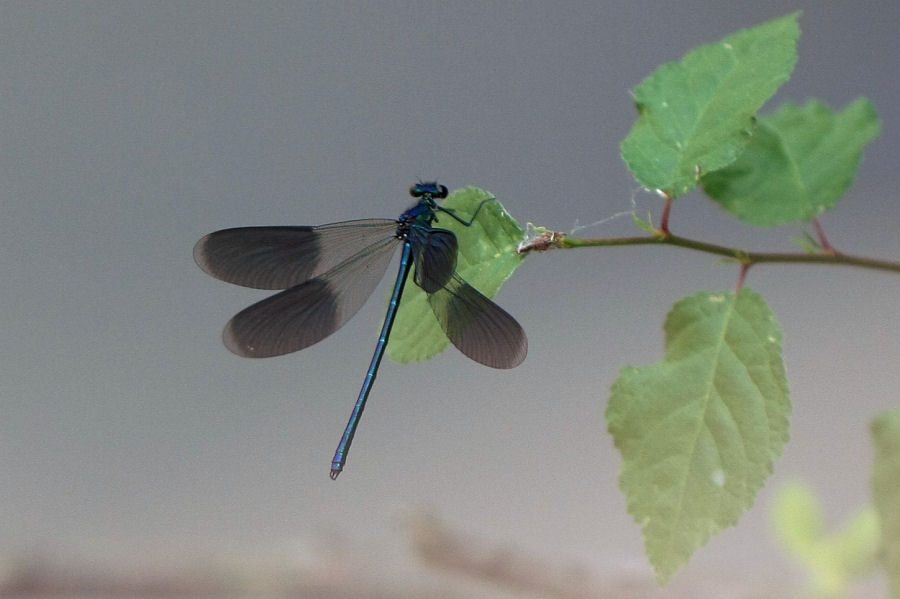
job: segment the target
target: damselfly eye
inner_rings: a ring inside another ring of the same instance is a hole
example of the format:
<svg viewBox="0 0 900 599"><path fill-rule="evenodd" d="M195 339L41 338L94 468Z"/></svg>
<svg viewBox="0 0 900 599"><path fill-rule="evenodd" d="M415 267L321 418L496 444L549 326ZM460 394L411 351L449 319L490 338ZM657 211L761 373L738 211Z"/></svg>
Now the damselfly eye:
<svg viewBox="0 0 900 599"><path fill-rule="evenodd" d="M409 193L412 197L419 198L429 194L432 198L441 199L446 198L449 192L446 186L437 184L436 182L419 182L410 187Z"/></svg>

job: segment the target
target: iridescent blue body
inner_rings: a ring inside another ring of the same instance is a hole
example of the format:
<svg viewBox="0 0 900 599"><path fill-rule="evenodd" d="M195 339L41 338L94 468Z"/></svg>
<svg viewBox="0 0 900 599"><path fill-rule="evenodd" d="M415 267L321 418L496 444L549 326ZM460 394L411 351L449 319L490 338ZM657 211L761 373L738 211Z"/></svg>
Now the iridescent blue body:
<svg viewBox="0 0 900 599"><path fill-rule="evenodd" d="M438 205L436 200L447 197L447 188L432 182L419 182L409 192L418 201L396 220L374 219L341 222L315 227L246 227L216 231L199 240L194 249L194 258L202 270L219 279L248 287L285 290L242 310L227 323L222 337L227 348L243 357L269 357L294 352L319 342L345 324L360 308L382 277L397 243L403 246L399 270L378 342L357 400L332 461L330 476L334 479L341 472L384 353L409 271L415 266L414 282L428 294L428 301L445 334L458 349L477 362L496 368L511 368L521 363L527 351L527 340L523 330L512 317L461 279L455 272L458 250L456 236L447 230L432 227L440 211L467 226L471 224L484 202L468 222Z"/></svg>

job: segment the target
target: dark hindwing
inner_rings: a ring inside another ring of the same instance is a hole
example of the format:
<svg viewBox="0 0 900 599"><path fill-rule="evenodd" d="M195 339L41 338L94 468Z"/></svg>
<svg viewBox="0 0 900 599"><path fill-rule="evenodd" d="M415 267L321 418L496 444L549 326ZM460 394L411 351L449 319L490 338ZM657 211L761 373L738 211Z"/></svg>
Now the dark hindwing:
<svg viewBox="0 0 900 599"><path fill-rule="evenodd" d="M446 285L450 280L456 269L458 250L458 244L456 236L448 230L417 227L412 227L408 234L413 250L415 271L414 282L427 293L434 293Z"/></svg>
<svg viewBox="0 0 900 599"><path fill-rule="evenodd" d="M527 353L527 338L519 323L505 311L454 273L446 285L428 296L428 301L442 329L454 345L464 354L473 360L489 367L504 369L513 368L523 361Z"/></svg>
<svg viewBox="0 0 900 599"><path fill-rule="evenodd" d="M393 250L400 240L391 235L352 256L325 273L261 301L241 311L228 322L223 333L224 344L234 353L246 357L268 357L282 355L306 348L322 340L344 325L362 306L383 277Z"/></svg>

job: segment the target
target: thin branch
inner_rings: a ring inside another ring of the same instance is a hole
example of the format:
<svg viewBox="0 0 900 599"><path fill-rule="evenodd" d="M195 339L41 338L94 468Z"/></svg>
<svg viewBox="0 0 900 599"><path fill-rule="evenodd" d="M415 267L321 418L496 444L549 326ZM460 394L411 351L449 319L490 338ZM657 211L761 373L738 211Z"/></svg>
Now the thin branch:
<svg viewBox="0 0 900 599"><path fill-rule="evenodd" d="M748 263L743 263L741 266L740 272L737 283L735 287L735 296L741 291L746 279L747 273L752 265Z"/></svg>
<svg viewBox="0 0 900 599"><path fill-rule="evenodd" d="M660 231L664 236L668 236L670 234L669 229L669 219L673 200L672 196L666 194L662 194L666 200L661 217Z"/></svg>
<svg viewBox="0 0 900 599"><path fill-rule="evenodd" d="M571 249L591 247L645 245L670 245L721 256L731 259L747 267L757 264L767 263L841 265L891 272L900 274L900 262L890 261L838 253L829 253L815 254L792 252L749 252L739 249L713 244L665 233L655 236L596 239L584 239L567 237L563 233L549 232L534 242L521 244L518 251L523 254L533 251L545 251L551 249Z"/></svg>
<svg viewBox="0 0 900 599"><path fill-rule="evenodd" d="M837 254L836 250L831 246L827 239L825 235L824 230L821 224L817 218L813 218L812 221L814 227L818 238L819 243L823 249L827 254Z"/></svg>

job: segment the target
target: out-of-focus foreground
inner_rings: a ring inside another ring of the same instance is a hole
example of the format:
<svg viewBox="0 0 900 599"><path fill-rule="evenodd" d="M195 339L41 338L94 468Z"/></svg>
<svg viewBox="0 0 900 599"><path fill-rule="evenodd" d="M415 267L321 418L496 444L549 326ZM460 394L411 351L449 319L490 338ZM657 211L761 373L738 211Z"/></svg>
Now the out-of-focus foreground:
<svg viewBox="0 0 900 599"><path fill-rule="evenodd" d="M797 596L799 588L791 581L735 579L725 572L681 576L663 590L657 587L644 564L620 564L617 570L602 572L586 564L533 554L451 529L428 512L414 512L402 517L403 550L398 556L392 551L363 551L348 540L325 536L290 547L246 549L213 548L190 543L124 548L101 547L96 544L65 550L30 550L24 553L8 549L0 560L0 597L257 597L295 597L308 599L427 598L437 599L542 597L553 599L777 599ZM854 597L876 597L877 580L857 588Z"/></svg>

